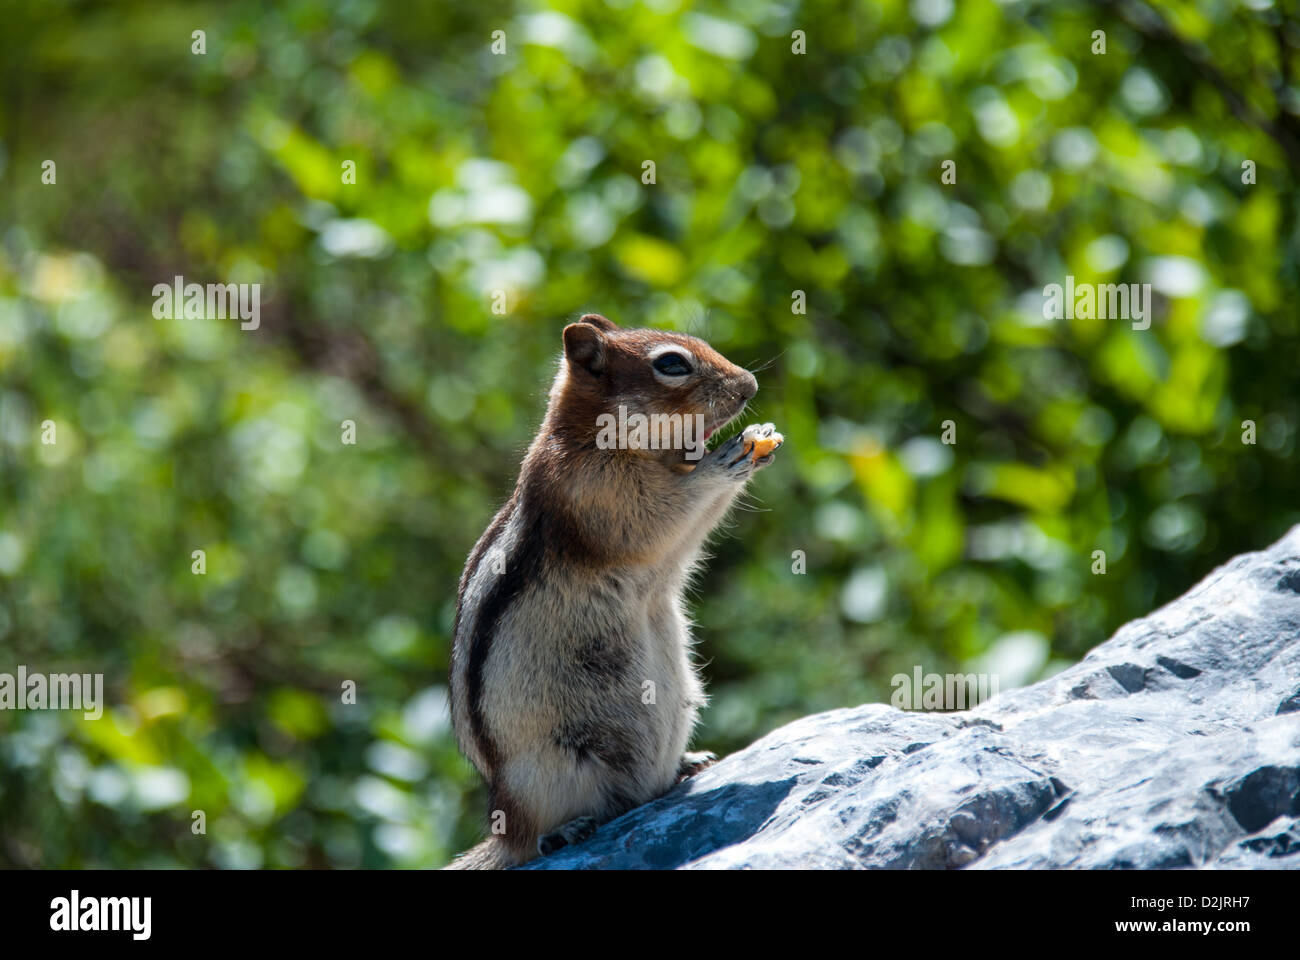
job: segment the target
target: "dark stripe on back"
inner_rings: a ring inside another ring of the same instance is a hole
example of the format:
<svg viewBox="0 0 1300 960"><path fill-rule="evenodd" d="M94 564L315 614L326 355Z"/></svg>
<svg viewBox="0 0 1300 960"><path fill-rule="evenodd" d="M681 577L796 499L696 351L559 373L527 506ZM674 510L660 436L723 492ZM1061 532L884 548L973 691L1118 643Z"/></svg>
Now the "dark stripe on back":
<svg viewBox="0 0 1300 960"><path fill-rule="evenodd" d="M465 591L472 577L477 570L483 556L495 542L513 514L517 505L519 495L517 488L508 500L498 512L487 529L477 542L468 559L458 586L456 619L453 628L453 637L458 633Z"/></svg>
<svg viewBox="0 0 1300 960"><path fill-rule="evenodd" d="M495 576L495 581L488 589L479 607L470 640L466 675L468 711L472 735L488 769L483 773L491 785L494 779L500 760L499 752L487 729L482 709L483 672L495 633L504 614L526 585L537 582L547 554L549 541L546 515L515 496L511 515L522 512L522 522L513 552L505 558L505 572Z"/></svg>
<svg viewBox="0 0 1300 960"><path fill-rule="evenodd" d="M468 642L461 644L462 619L465 613L464 606L465 593L486 552L499 538L515 510L518 498L517 489L497 513L488 527L476 543L469 556L458 585L456 612L453 625L453 640L451 650L451 668L448 672L448 685L451 702L456 704L458 696L458 663L461 658L468 656Z"/></svg>

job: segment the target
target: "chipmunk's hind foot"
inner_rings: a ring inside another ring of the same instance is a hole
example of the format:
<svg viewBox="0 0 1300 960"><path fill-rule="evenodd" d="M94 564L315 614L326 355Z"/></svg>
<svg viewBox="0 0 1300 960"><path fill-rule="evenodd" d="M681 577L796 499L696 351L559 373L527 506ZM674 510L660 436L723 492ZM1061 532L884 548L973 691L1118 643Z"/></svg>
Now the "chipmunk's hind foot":
<svg viewBox="0 0 1300 960"><path fill-rule="evenodd" d="M680 782L700 772L713 764L718 760L717 755L710 751L684 752L680 762L676 781Z"/></svg>
<svg viewBox="0 0 1300 960"><path fill-rule="evenodd" d="M598 821L594 817L584 816L570 821L562 826L557 830L539 837L537 846L540 854L544 856L559 850L566 846L583 842L593 834L599 825Z"/></svg>

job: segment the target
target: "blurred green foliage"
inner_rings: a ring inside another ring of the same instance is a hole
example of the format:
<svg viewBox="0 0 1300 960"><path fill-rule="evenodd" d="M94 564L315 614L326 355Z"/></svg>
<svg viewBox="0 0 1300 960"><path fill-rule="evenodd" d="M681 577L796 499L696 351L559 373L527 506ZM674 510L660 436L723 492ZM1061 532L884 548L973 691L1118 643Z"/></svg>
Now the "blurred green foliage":
<svg viewBox="0 0 1300 960"><path fill-rule="evenodd" d="M68 712L0 713L0 864L28 866L432 866L473 841L482 827L483 795L449 735L444 689L456 583L464 557L512 485L519 457L539 421L565 320L595 309L623 324L690 329L760 375L761 392L747 419L775 420L788 442L723 537L693 594L701 657L713 699L696 742L725 752L806 713L889 697L893 673L982 665L1014 683L1055 670L1236 553L1268 544L1300 517L1294 495L1300 26L1270 3L1173 2L1156 7L1068 2L571 0L554 4L212 3L6 2L0 107L0 670L103 672L110 706L98 722ZM1149 331L1116 320L1043 320L1043 286L1079 282L1152 282L1157 304ZM191 282L261 282L262 323L154 318L151 289L179 274ZM356 422L357 444L340 443L342 421ZM1258 443L1242 444L1242 420L1256 422ZM943 420L955 422L956 445L939 443ZM205 811L207 835L191 832L191 811Z"/></svg>

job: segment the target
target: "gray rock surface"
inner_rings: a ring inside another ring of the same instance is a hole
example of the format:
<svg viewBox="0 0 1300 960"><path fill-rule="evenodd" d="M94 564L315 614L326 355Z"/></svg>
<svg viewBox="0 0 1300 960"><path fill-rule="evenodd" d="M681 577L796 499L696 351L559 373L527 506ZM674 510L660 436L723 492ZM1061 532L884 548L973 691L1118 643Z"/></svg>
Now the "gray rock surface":
<svg viewBox="0 0 1300 960"><path fill-rule="evenodd" d="M1075 666L1034 685L1004 693L965 713L908 713L878 703L811 716L782 727L655 800L602 827L589 841L528 865L523 869L932 868L1300 868L1300 525L1272 548L1232 559L1183 596L1145 618L1129 623Z"/></svg>

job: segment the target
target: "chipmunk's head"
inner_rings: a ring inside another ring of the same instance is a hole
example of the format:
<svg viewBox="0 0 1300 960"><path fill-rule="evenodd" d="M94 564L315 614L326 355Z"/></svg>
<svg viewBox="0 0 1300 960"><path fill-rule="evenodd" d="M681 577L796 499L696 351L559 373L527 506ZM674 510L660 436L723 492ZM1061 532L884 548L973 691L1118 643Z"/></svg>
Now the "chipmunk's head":
<svg viewBox="0 0 1300 960"><path fill-rule="evenodd" d="M557 409L573 436L595 437L599 446L608 446L609 433L601 434L613 422L620 446L642 456L674 465L699 459L706 438L737 416L757 391L757 381L750 372L733 364L701 339L680 333L646 329L623 329L601 315L589 314L563 329L564 359L551 394L552 409ZM647 432L640 434L642 422Z"/></svg>

